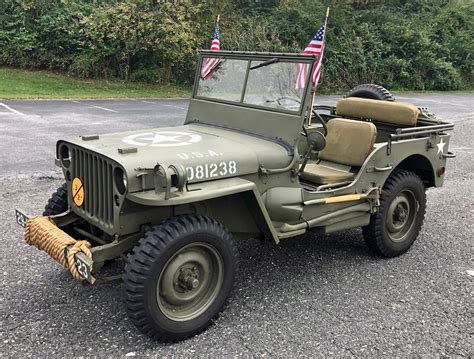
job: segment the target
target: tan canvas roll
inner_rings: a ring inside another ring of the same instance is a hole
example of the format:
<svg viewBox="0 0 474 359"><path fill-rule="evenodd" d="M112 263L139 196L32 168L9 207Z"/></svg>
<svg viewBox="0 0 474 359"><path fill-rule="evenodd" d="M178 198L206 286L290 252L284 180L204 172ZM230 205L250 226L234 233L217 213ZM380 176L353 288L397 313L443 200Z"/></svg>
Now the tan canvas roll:
<svg viewBox="0 0 474 359"><path fill-rule="evenodd" d="M385 101L352 97L338 100L336 107L337 115L342 116L366 118L384 122L410 126L415 125L419 114L419 110L415 105L407 103Z"/></svg>

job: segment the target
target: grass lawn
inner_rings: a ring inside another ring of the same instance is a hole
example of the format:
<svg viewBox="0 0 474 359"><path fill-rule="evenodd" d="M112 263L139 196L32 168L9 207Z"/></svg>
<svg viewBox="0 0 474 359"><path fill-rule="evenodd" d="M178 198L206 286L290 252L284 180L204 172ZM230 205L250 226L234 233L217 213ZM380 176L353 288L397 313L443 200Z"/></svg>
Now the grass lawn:
<svg viewBox="0 0 474 359"><path fill-rule="evenodd" d="M61 74L44 71L32 71L0 67L0 99L82 99L105 98L157 98L190 97L191 93L191 86L155 85L143 83L127 82L116 80L100 80L80 79ZM407 93L420 92L435 93L443 91L419 91L397 90L391 90L393 94L401 93ZM473 93L472 89L460 91L449 91L452 92L466 92ZM345 95L345 91L333 93L333 95Z"/></svg>
<svg viewBox="0 0 474 359"><path fill-rule="evenodd" d="M151 98L174 97L189 97L191 93L191 87L168 86L164 86L140 83L124 82L117 80L87 80L79 79L60 74L57 74L44 71L29 71L7 68L0 68L0 99L66 99L119 98Z"/></svg>

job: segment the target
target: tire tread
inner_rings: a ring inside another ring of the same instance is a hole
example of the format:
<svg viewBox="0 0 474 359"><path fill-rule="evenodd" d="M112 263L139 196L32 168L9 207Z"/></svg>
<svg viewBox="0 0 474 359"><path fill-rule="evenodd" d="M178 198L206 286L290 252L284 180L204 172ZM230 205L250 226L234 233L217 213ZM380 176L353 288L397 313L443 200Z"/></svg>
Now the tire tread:
<svg viewBox="0 0 474 359"><path fill-rule="evenodd" d="M380 207L378 212L372 215L368 226L362 227L363 236L366 243L369 248L379 255L386 257L394 257L400 255L401 253L396 252L386 246L384 242L384 238L383 229L385 225L384 220L383 211L388 204L389 194L402 182L413 179L423 186L423 184L419 176L412 172L407 170L397 170L391 174L389 178L386 181L382 189L382 194L380 200ZM420 220L420 228L424 222L426 198L426 194L423 190L423 205L420 212L421 219Z"/></svg>
<svg viewBox="0 0 474 359"><path fill-rule="evenodd" d="M65 182L64 184L55 191L51 196L46 204L43 212L43 216L49 216L59 214L64 212L68 209L67 194L67 186Z"/></svg>
<svg viewBox="0 0 474 359"><path fill-rule="evenodd" d="M164 221L159 225L152 227L139 242L132 254L129 255L129 260L125 267L125 272L123 278L123 290L127 313L140 331L160 341L167 342L174 342L185 339L200 333L206 329L219 315L228 303L228 297L220 310L215 314L207 325L185 335L176 336L167 332L163 332L156 328L151 320L147 315L144 304L144 293L145 283L147 276L151 269L153 261L157 259L166 247L171 245L175 238L191 231L199 231L211 227L217 230L221 238L229 243L234 254L236 268L238 268L238 250L236 245L229 233L222 224L211 218L200 216L182 215L184 216L173 217Z"/></svg>
<svg viewBox="0 0 474 359"><path fill-rule="evenodd" d="M362 95L364 93L370 93L376 97L380 100L389 101L395 101L395 97L386 89L382 86L375 84L362 84L353 88L347 93L345 97L360 97L369 98Z"/></svg>

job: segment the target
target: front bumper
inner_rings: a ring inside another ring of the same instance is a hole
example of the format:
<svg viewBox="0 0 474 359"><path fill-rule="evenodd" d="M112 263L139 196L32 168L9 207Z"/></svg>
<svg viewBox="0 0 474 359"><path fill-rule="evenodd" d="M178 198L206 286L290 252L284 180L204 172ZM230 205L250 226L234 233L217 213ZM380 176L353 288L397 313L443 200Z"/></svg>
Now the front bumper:
<svg viewBox="0 0 474 359"><path fill-rule="evenodd" d="M92 275L94 264L91 251L87 250L92 246L86 241L77 241L59 228L56 225L52 219L48 217L29 217L19 210L15 210L16 221L21 227L25 228L24 234L24 238L27 243L35 246L39 249L46 252L62 266L70 271L74 278L80 281L85 281L94 284L96 280Z"/></svg>

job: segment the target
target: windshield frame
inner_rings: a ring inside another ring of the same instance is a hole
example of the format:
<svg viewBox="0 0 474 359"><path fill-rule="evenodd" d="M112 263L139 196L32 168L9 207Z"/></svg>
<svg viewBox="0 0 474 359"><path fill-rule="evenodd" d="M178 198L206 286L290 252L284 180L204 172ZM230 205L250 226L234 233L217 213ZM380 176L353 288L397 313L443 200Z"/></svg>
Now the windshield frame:
<svg viewBox="0 0 474 359"><path fill-rule="evenodd" d="M316 55L298 54L272 53L266 53L223 51L217 51L203 50L200 54L199 60L194 82L192 98L194 99L227 104L249 108L301 116L305 108L305 104L308 97L308 94L312 89L311 75L315 64ZM264 62L273 60L278 58L278 62L309 64L309 70L298 111L286 109L252 104L244 102L245 94L247 89L247 85L252 62L260 61ZM217 58L248 61L242 89L241 96L239 101L234 101L209 97L198 95L199 82L201 79L201 67L204 58Z"/></svg>

